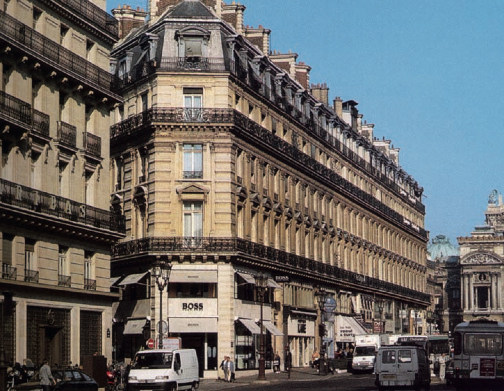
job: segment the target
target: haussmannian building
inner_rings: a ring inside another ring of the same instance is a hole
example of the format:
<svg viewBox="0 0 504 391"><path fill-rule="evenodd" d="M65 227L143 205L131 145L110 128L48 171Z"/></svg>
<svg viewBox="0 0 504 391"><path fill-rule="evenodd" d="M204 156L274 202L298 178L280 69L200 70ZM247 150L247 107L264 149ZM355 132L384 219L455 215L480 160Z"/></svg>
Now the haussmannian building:
<svg viewBox="0 0 504 391"><path fill-rule="evenodd" d="M0 19L0 141L1 145L0 180L0 291L2 295L2 344L7 365L29 359L38 366L45 357L54 365L80 364L83 357L95 354L107 357L112 357L112 305L120 296L110 291L110 247L125 234L124 220L110 211L110 110L123 99L111 90L112 76L109 71L109 53L118 36L118 21L105 12L105 1L22 0L1 2Z"/></svg>
<svg viewBox="0 0 504 391"><path fill-rule="evenodd" d="M114 307L114 344L117 358L128 361L136 350L146 348L147 339L157 340L160 315L169 325L162 338L179 338L182 346L197 349L202 376L213 377L223 355L232 355L238 370L258 368L261 305L255 284L259 272L269 276L263 309L266 360L273 352L291 349L295 367L308 365L313 351L324 345L330 358L335 349L350 344L355 333L421 331L431 296L425 292L428 232L424 229L425 208L422 202L422 188L399 164L399 149L392 146L391 141L373 136L374 125L363 122L355 100L330 99L326 84L309 84L310 65L297 61L297 53L276 53L269 48L270 29L244 26L245 6L212 0L150 1L148 23L137 24L143 14L125 7L113 10L123 36L111 52L112 71L119 81L112 91L125 100L114 109L110 136L112 207L126 217L126 237L112 249L112 282L122 298ZM172 264L172 273L160 307L160 292L151 276L153 265L161 259ZM325 291L326 309L336 304L335 311L321 311L316 296ZM326 336L320 336L320 323L325 325ZM420 323L414 325L411 317L414 312Z"/></svg>

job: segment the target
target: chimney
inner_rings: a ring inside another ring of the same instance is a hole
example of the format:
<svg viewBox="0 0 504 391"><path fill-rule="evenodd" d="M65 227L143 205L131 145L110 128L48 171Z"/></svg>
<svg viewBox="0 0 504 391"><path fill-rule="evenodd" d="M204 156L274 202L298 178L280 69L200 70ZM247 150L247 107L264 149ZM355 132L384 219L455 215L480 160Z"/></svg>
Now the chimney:
<svg viewBox="0 0 504 391"><path fill-rule="evenodd" d="M270 54L269 58L273 63L284 71L294 79L296 75L296 63L298 55L290 52L286 54L282 54L275 51Z"/></svg>
<svg viewBox="0 0 504 391"><path fill-rule="evenodd" d="M245 28L244 35L250 42L261 50L264 55L269 55L270 38L271 30L265 28L260 24L259 27L255 28L247 26Z"/></svg>
<svg viewBox="0 0 504 391"><path fill-rule="evenodd" d="M295 77L296 81L300 83L304 89L308 90L309 88L309 72L311 71L311 67L307 65L303 62L299 62L299 63L295 65L296 72Z"/></svg>
<svg viewBox="0 0 504 391"><path fill-rule="evenodd" d="M315 98L326 106L328 106L328 102L329 90L326 83L318 83L316 84L312 84L311 87L311 92L312 94Z"/></svg>
<svg viewBox="0 0 504 391"><path fill-rule="evenodd" d="M137 28L143 25L146 20L147 14L142 8L141 10L138 6L136 10L134 10L128 5L123 5L123 7L121 8L111 10L112 14L118 21L118 31L119 39L121 39L128 35L132 29Z"/></svg>
<svg viewBox="0 0 504 391"><path fill-rule="evenodd" d="M229 24L234 27L237 33L243 35L244 33L244 12L246 8L245 6L233 3L229 5L227 4L223 4L222 13L222 19Z"/></svg>
<svg viewBox="0 0 504 391"><path fill-rule="evenodd" d="M342 104L343 102L341 98L340 97L336 97L333 101L333 105L335 113L336 113L339 118L343 118L343 113Z"/></svg>

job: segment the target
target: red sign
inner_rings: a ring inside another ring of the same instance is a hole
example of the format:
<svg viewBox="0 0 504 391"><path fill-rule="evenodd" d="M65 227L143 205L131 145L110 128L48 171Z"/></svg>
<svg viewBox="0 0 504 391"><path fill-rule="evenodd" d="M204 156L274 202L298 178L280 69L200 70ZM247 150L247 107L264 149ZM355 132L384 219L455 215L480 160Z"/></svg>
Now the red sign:
<svg viewBox="0 0 504 391"><path fill-rule="evenodd" d="M153 349L155 347L155 343L154 339L151 339L147 340L146 344L149 349Z"/></svg>
<svg viewBox="0 0 504 391"><path fill-rule="evenodd" d="M485 358L480 358L480 376L483 377L491 377L495 376L495 363L496 365L495 359Z"/></svg>

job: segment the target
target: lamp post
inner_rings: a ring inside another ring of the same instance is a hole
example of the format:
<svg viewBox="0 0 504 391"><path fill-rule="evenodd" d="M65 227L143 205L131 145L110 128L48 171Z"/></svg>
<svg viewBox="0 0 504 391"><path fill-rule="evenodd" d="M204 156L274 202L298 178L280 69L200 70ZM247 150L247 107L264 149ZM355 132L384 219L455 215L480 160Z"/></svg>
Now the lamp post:
<svg viewBox="0 0 504 391"><path fill-rule="evenodd" d="M260 356L259 361L259 365L258 380L266 380L265 373L264 341L263 322L263 313L264 295L267 289L268 277L261 273L254 276L257 291L260 303L260 349L259 354Z"/></svg>
<svg viewBox="0 0 504 391"><path fill-rule="evenodd" d="M415 335L418 335L418 325L417 318L419 310L417 309L415 309L414 312L414 325Z"/></svg>
<svg viewBox="0 0 504 391"><path fill-rule="evenodd" d="M324 343L325 327L324 321L325 305L327 294L328 293L320 288L316 294L318 303L320 310L320 323L319 327L320 345L319 371L319 374L324 375L326 374L325 357L325 347Z"/></svg>
<svg viewBox="0 0 504 391"><path fill-rule="evenodd" d="M163 348L163 319L162 312L163 314L162 297L162 293L164 289L168 283L172 267L171 263L160 260L159 256L153 268L153 275L156 279L156 281L160 294L160 313L158 327L159 337L158 348L161 349Z"/></svg>
<svg viewBox="0 0 504 391"><path fill-rule="evenodd" d="M378 303L378 307L380 315L380 320L379 318L380 324L380 333L383 333L384 331L383 313L384 309L384 300L380 300Z"/></svg>

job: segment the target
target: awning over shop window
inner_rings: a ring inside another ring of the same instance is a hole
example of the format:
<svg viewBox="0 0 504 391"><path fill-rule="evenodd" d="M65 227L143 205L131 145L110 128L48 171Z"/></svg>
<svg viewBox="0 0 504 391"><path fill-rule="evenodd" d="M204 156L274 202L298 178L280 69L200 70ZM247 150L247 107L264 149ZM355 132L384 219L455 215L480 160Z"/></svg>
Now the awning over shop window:
<svg viewBox="0 0 504 391"><path fill-rule="evenodd" d="M149 273L150 272L143 272L145 273L133 274L129 275L125 277L122 281L121 281L116 285L122 286L134 284L137 284L145 275Z"/></svg>
<svg viewBox="0 0 504 391"><path fill-rule="evenodd" d="M274 336L283 336L284 334L270 321L263 321L264 327Z"/></svg>
<svg viewBox="0 0 504 391"><path fill-rule="evenodd" d="M274 279L269 278L268 281L268 287L274 288L276 289L280 289L282 288L278 283L273 280Z"/></svg>
<svg viewBox="0 0 504 391"><path fill-rule="evenodd" d="M116 284L115 286L116 282L122 277L112 277L114 278L110 278L110 285L111 287L115 287L117 288Z"/></svg>
<svg viewBox="0 0 504 391"><path fill-rule="evenodd" d="M147 319L130 319L132 320L128 320L125 326L124 333L122 334L127 335L135 335L142 334L144 326L146 325Z"/></svg>
<svg viewBox="0 0 504 391"><path fill-rule="evenodd" d="M353 317L338 315L336 317L336 333L335 338L337 342L354 342L354 335L367 334L367 332Z"/></svg>
<svg viewBox="0 0 504 391"><path fill-rule="evenodd" d="M238 275L246 281L246 283L253 284L255 284L255 277L250 274L239 272L237 272Z"/></svg>
<svg viewBox="0 0 504 391"><path fill-rule="evenodd" d="M252 334L260 334L260 328L252 319L240 318L237 320L244 325Z"/></svg>

